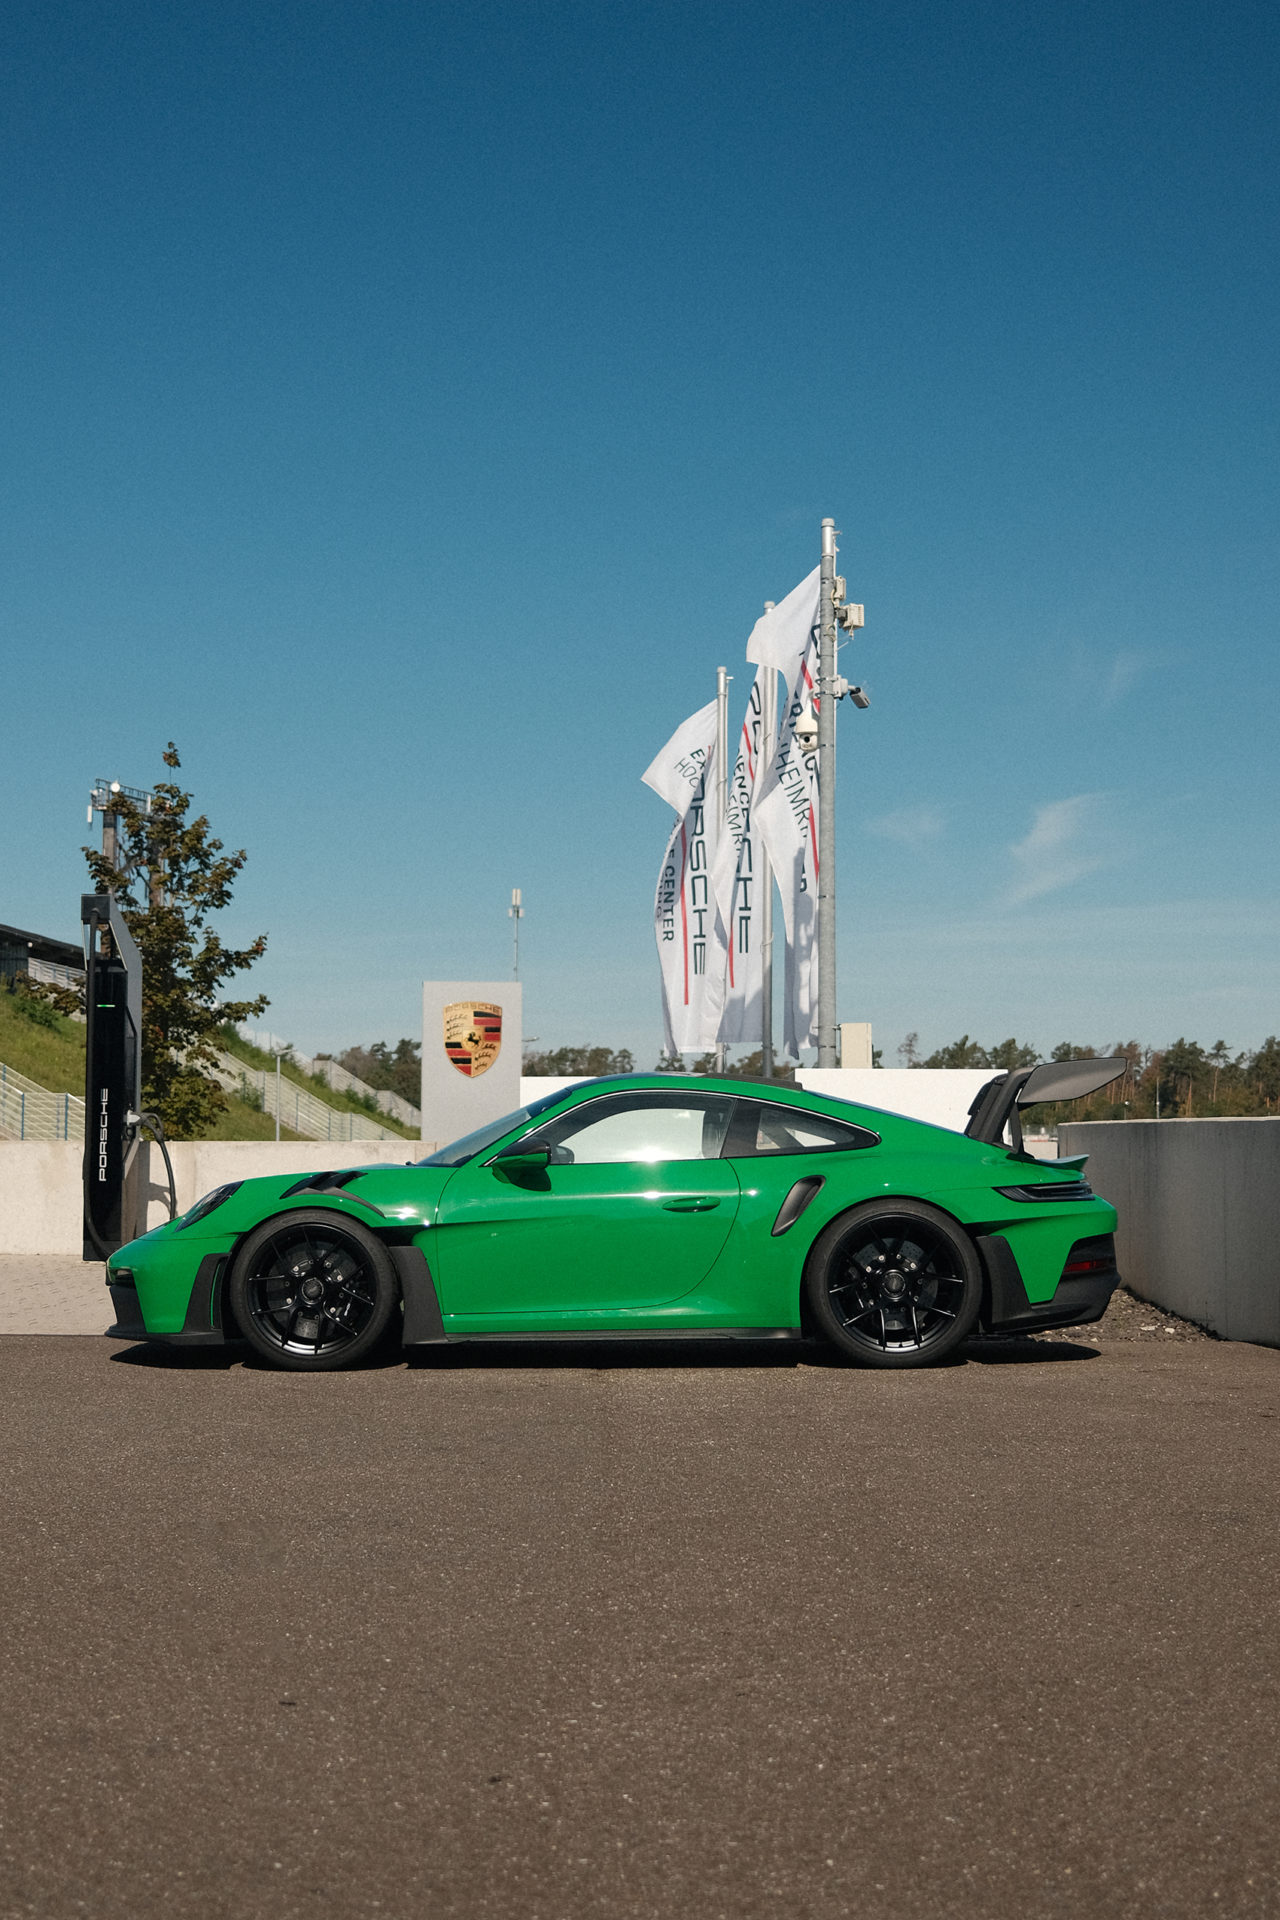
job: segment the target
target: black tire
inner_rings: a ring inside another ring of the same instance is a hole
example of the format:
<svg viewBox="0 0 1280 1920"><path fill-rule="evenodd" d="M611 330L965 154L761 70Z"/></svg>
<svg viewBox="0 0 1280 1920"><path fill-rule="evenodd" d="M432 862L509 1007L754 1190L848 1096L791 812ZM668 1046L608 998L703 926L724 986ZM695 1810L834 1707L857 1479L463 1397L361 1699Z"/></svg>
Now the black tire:
<svg viewBox="0 0 1280 1920"><path fill-rule="evenodd" d="M808 1301L819 1328L844 1355L862 1365L899 1370L934 1363L955 1349L973 1330L981 1304L982 1276L978 1256L969 1236L941 1211L911 1199L868 1202L833 1221L816 1240L806 1265L805 1284Z"/></svg>
<svg viewBox="0 0 1280 1920"><path fill-rule="evenodd" d="M244 1338L262 1358L283 1369L326 1372L352 1365L370 1353L384 1333L400 1294L394 1267L385 1247L363 1224L328 1209L300 1209L268 1219L245 1239L234 1258L228 1290L232 1312Z"/></svg>

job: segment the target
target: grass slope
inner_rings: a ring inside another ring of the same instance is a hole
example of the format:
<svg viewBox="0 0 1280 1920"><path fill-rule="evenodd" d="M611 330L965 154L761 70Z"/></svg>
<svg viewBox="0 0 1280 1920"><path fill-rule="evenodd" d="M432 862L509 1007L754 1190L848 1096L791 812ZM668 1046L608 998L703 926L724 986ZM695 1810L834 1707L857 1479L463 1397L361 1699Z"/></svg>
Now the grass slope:
<svg viewBox="0 0 1280 1920"><path fill-rule="evenodd" d="M337 1111L355 1113L374 1119L391 1133L410 1140L418 1140L418 1134L381 1109L375 1102L349 1092L334 1089L321 1076L305 1073L286 1056L281 1058L281 1076L309 1093ZM245 1040L231 1028L223 1028L218 1043L229 1053L255 1070L275 1072L275 1056Z"/></svg>
<svg viewBox="0 0 1280 1920"><path fill-rule="evenodd" d="M16 995L0 990L0 1061L53 1093L68 1093L83 1097L85 1084L85 1029L83 1025L58 1015L53 1015L54 1026L39 1025L20 1011Z"/></svg>
<svg viewBox="0 0 1280 1920"><path fill-rule="evenodd" d="M53 1093L69 1093L83 1098L85 1085L85 1025L54 1014L54 1025L39 1024L23 1013L15 996L0 989L0 1061ZM253 1108L237 1097L227 1094L228 1106L216 1122L198 1137L217 1140L275 1139L275 1118ZM302 1137L282 1126L281 1139L296 1140Z"/></svg>

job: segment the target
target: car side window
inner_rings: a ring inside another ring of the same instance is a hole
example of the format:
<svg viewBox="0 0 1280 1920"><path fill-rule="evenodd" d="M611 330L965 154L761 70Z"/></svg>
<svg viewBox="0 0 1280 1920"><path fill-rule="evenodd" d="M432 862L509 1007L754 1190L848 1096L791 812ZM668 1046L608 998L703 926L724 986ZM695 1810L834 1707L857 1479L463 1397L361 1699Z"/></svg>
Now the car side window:
<svg viewBox="0 0 1280 1920"><path fill-rule="evenodd" d="M735 1104L728 1096L644 1093L610 1096L589 1102L555 1118L519 1142L521 1149L546 1145L551 1151L551 1165L658 1162L720 1158Z"/></svg>
<svg viewBox="0 0 1280 1920"><path fill-rule="evenodd" d="M879 1144L879 1136L871 1130L799 1108L755 1101L739 1101L724 1152L726 1158L760 1157L783 1154L804 1154L827 1151L864 1149Z"/></svg>

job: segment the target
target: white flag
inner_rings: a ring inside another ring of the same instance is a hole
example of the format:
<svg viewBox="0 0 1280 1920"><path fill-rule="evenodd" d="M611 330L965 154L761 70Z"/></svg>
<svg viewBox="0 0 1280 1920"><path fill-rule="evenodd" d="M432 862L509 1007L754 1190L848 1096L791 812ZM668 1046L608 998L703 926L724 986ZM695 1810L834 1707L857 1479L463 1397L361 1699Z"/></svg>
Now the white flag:
<svg viewBox="0 0 1280 1920"><path fill-rule="evenodd" d="M786 970L784 1048L789 1057L798 1059L800 1047L816 1045L818 1033L817 849L818 761L816 752L803 753L795 737L796 723L807 704L816 711L820 569L815 571L757 623L748 644L748 658L783 673L786 683L777 747L754 804L754 818L778 881L786 934Z"/></svg>
<svg viewBox="0 0 1280 1920"><path fill-rule="evenodd" d="M764 682L771 668L759 667L743 723L734 771L728 789L725 831L716 852L713 881L725 967L724 996L718 1038L723 1043L760 1039L761 1015L764 889L760 881L760 843L752 821L752 801L765 769L761 761Z"/></svg>
<svg viewBox="0 0 1280 1920"><path fill-rule="evenodd" d="M781 601L758 619L747 642L746 657L750 663L772 667L785 676L789 689L794 682L799 662L803 659L817 619L820 588L820 566L808 576Z"/></svg>
<svg viewBox="0 0 1280 1920"><path fill-rule="evenodd" d="M665 1046L668 1054L699 1052L715 1044L723 997L723 965L711 879L715 847L714 810L711 798L715 759L716 703L714 699L683 723L641 778L672 805L680 817L672 831L659 874L654 907L654 925L662 978Z"/></svg>

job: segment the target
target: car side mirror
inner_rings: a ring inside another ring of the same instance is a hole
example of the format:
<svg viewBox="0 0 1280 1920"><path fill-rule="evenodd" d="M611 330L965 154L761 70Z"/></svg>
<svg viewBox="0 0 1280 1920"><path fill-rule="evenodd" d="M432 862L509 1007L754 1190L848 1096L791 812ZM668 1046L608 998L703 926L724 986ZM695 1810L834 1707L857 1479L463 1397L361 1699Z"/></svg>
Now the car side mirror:
<svg viewBox="0 0 1280 1920"><path fill-rule="evenodd" d="M509 1177L545 1171L550 1161L550 1149L544 1145L514 1151L501 1156L492 1163L492 1172L501 1177Z"/></svg>

